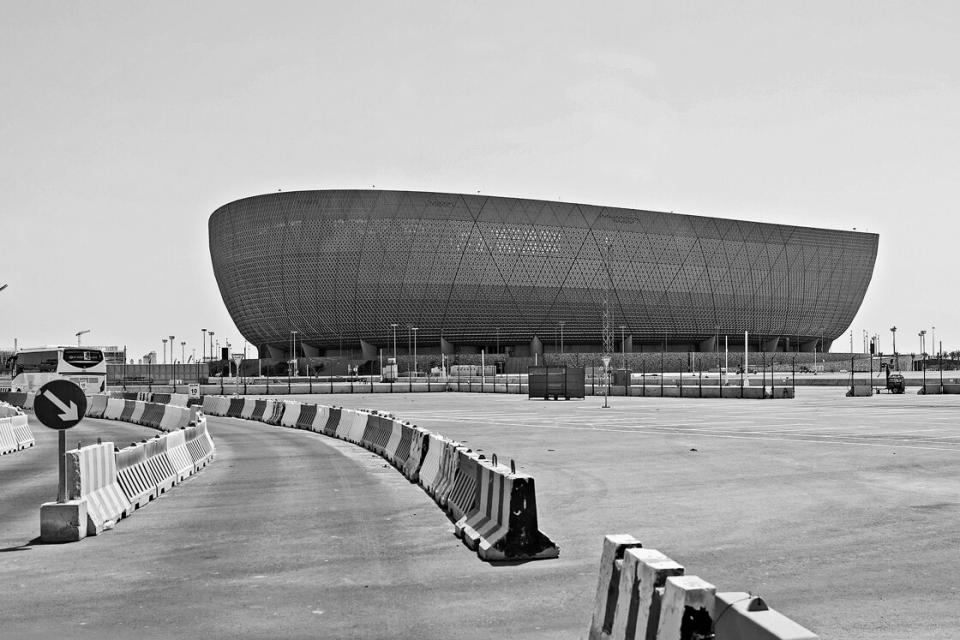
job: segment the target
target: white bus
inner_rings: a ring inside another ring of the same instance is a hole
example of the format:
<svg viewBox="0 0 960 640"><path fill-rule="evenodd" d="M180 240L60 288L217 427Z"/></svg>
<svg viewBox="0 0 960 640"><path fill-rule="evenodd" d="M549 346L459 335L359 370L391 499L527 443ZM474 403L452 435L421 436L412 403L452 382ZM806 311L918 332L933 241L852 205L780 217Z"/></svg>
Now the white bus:
<svg viewBox="0 0 960 640"><path fill-rule="evenodd" d="M12 359L12 373L11 390L15 392L35 392L47 382L57 379L67 379L81 387L87 394L104 393L106 386L107 365L102 351L94 348L60 346L20 349Z"/></svg>

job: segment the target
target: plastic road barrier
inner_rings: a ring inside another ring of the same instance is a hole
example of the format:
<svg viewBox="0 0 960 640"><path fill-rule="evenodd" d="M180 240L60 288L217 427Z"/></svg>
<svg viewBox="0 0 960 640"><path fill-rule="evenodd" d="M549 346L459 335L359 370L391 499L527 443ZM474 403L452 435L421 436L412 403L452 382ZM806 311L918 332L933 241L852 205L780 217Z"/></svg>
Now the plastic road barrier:
<svg viewBox="0 0 960 640"><path fill-rule="evenodd" d="M714 627L716 640L819 640L817 635L774 610L769 608L762 598L741 592L716 593L715 602L716 619Z"/></svg>
<svg viewBox="0 0 960 640"><path fill-rule="evenodd" d="M250 420L265 422L264 413L268 403L264 400L255 400L254 408L250 416Z"/></svg>
<svg viewBox="0 0 960 640"><path fill-rule="evenodd" d="M296 427L301 409L301 403L294 401L284 401L283 403L284 407L280 422L282 426L294 428Z"/></svg>
<svg viewBox="0 0 960 640"><path fill-rule="evenodd" d="M264 411L264 421L269 424L276 425L280 424L282 416L286 407L282 401L272 400L267 400L267 405Z"/></svg>
<svg viewBox="0 0 960 640"><path fill-rule="evenodd" d="M205 419L202 419L196 426L188 427L185 431L186 444L194 464L195 470L199 470L208 464L212 458L214 453L214 448L213 443L209 436Z"/></svg>
<svg viewBox="0 0 960 640"><path fill-rule="evenodd" d="M167 453L166 443L158 437L146 441L143 445L145 449L145 455L153 477L157 484L157 493L158 495L166 492L179 482L179 479L174 471Z"/></svg>
<svg viewBox="0 0 960 640"><path fill-rule="evenodd" d="M169 460L176 479L177 484L194 473L195 469L194 463L191 455L186 445L186 438L184 430L176 430L164 435L162 439L166 443L167 456Z"/></svg>
<svg viewBox="0 0 960 640"><path fill-rule="evenodd" d="M65 452L67 499L71 501L78 500L86 500L87 526L87 535L96 535L111 527L133 509L117 481L117 472L113 442L101 443Z"/></svg>
<svg viewBox="0 0 960 640"><path fill-rule="evenodd" d="M137 401L133 400L126 399L122 402L124 402L121 414L117 419L123 421L128 422L132 422L132 419L131 419L135 409Z"/></svg>
<svg viewBox="0 0 960 640"><path fill-rule="evenodd" d="M341 409L337 407L329 407L328 412L327 421L323 428L323 433L328 436L335 437L337 436L337 432L341 419Z"/></svg>
<svg viewBox="0 0 960 640"><path fill-rule="evenodd" d="M244 403L244 398L238 398L234 397L229 399L229 405L226 414L227 417L240 418Z"/></svg>
<svg viewBox="0 0 960 640"><path fill-rule="evenodd" d="M330 407L325 405L317 405L317 409L315 417L311 426L310 430L318 433L322 433L329 418Z"/></svg>
<svg viewBox="0 0 960 640"><path fill-rule="evenodd" d="M86 413L86 417L98 418L102 418L106 409L109 398L107 395L101 394L97 394L90 397Z"/></svg>
<svg viewBox="0 0 960 640"><path fill-rule="evenodd" d="M20 448L13 430L12 422L12 418L0 418L0 455L17 452Z"/></svg>
<svg viewBox="0 0 960 640"><path fill-rule="evenodd" d="M316 415L317 407L315 404L301 404L300 409L295 426L299 429L310 430Z"/></svg>
<svg viewBox="0 0 960 640"><path fill-rule="evenodd" d="M135 509L139 509L157 496L157 481L150 467L147 463L146 448L141 444L134 444L115 453L118 478L118 482L126 497Z"/></svg>
<svg viewBox="0 0 960 640"><path fill-rule="evenodd" d="M35 446L35 439L29 426L27 415L19 415L8 418L12 427L14 436L19 450L21 450Z"/></svg>
<svg viewBox="0 0 960 640"><path fill-rule="evenodd" d="M240 413L240 417L246 419L251 419L254 410L257 402L255 399L247 397L248 398L244 398L243 405Z"/></svg>
<svg viewBox="0 0 960 640"><path fill-rule="evenodd" d="M400 469L411 482L419 482L420 471L427 455L429 443L429 432L422 428L410 425L405 425L405 430L409 429L410 439L408 454Z"/></svg>
<svg viewBox="0 0 960 640"><path fill-rule="evenodd" d="M457 449L458 461L454 484L447 498L446 507L448 512L455 521L460 519L474 508L479 498L479 456L470 450Z"/></svg>
<svg viewBox="0 0 960 640"><path fill-rule="evenodd" d="M104 418L115 420L120 420L126 405L125 406L126 401L124 399L112 397L108 399L106 407L103 414Z"/></svg>

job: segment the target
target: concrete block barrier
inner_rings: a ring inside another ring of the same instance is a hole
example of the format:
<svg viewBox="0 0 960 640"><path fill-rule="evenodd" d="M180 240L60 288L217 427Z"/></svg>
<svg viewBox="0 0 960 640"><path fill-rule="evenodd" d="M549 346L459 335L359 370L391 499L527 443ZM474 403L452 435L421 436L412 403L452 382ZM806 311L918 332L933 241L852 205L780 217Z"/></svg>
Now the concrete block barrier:
<svg viewBox="0 0 960 640"><path fill-rule="evenodd" d="M630 548L625 551L620 572L620 580L612 627L609 637L613 638L634 639L655 638L659 624L660 614L666 577L684 575L684 568L657 550L640 548Z"/></svg>
<svg viewBox="0 0 960 640"><path fill-rule="evenodd" d="M598 584L594 600L593 613L588 636L589 640L599 640L610 637L617 606L624 554L629 549L642 547L642 543L631 535L627 534L611 534L604 537L600 563Z"/></svg>
<svg viewBox="0 0 960 640"><path fill-rule="evenodd" d="M715 609L716 617L714 628L716 640L819 640L817 635L767 606L762 598L743 592L728 592L715 594Z"/></svg>
<svg viewBox="0 0 960 640"><path fill-rule="evenodd" d="M87 526L87 535L97 535L106 529L111 528L131 511L132 507L119 484L113 442L100 443L65 452L66 484L67 499L71 501L86 500Z"/></svg>
<svg viewBox="0 0 960 640"><path fill-rule="evenodd" d="M281 417L280 424L286 427L295 428L299 419L301 408L301 403L294 401L284 401L283 404L284 408Z"/></svg>
<svg viewBox="0 0 960 640"><path fill-rule="evenodd" d="M697 576L671 576L666 579L656 640L683 640L696 637L707 638L713 636L713 625L715 606L715 587Z"/></svg>
<svg viewBox="0 0 960 640"><path fill-rule="evenodd" d="M36 442L28 423L28 419L26 415L19 415L7 418L10 422L16 442L18 446L18 451L35 446Z"/></svg>
<svg viewBox="0 0 960 640"><path fill-rule="evenodd" d="M139 509L157 496L157 480L147 462L146 449L142 444L134 444L116 452L117 480L127 499L135 509Z"/></svg>
<svg viewBox="0 0 960 640"><path fill-rule="evenodd" d="M391 433L384 452L384 457L399 471L404 472L404 468L410 453L410 447L414 431L412 427L396 420L391 419L389 422Z"/></svg>
<svg viewBox="0 0 960 640"><path fill-rule="evenodd" d="M489 521L484 529L476 531L480 542L477 549L478 556L485 561L512 560L549 559L559 557L559 547L545 534L539 529L534 478L526 474L512 473L503 477L503 483L500 495L500 511L493 510L494 518ZM493 500L497 499L497 493L492 493Z"/></svg>
<svg viewBox="0 0 960 640"><path fill-rule="evenodd" d="M683 567L657 550L643 548L639 541L627 534L604 536L599 578L588 638L592 640L687 640L697 638L720 640L816 640L818 636L770 608L761 598L742 592L717 593L713 585L699 577L686 575Z"/></svg>

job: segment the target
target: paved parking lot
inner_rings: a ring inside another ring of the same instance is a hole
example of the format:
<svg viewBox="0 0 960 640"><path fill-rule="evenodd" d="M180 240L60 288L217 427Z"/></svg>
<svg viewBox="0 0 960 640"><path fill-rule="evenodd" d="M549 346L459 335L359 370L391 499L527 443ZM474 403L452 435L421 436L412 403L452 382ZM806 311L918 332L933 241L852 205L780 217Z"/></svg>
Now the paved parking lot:
<svg viewBox="0 0 960 640"><path fill-rule="evenodd" d="M487 566L451 536L452 527L427 496L366 450L318 435L234 419L210 418L219 456L210 468L103 535L73 545L35 546L39 504L55 490L52 450L56 435L32 422L39 447L0 459L4 519L0 524L0 580L17 588L6 599L0 638L49 635L167 637L195 631L207 637L456 637L579 638L587 632L603 534L631 533L723 590L749 590L827 639L955 638L960 616L952 605L960 590L960 487L960 396L886 396L847 400L840 388L800 389L795 400L774 401L614 398L608 410L597 397L581 401L531 401L519 396L466 394L318 395L311 401L386 410L516 464L536 478L541 528L561 546L560 559L509 566ZM142 437L143 427L90 419L82 425L83 436Z"/></svg>

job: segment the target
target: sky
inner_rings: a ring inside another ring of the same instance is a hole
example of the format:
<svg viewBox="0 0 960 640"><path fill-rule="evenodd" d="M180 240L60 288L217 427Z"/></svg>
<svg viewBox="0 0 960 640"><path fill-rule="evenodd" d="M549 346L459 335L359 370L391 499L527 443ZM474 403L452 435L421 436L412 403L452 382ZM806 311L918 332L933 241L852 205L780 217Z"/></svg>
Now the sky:
<svg viewBox="0 0 960 640"><path fill-rule="evenodd" d="M162 349L161 338L174 334L188 355L201 349L203 327L241 351L243 340L224 307L212 270L207 237L207 218L218 207L237 198L284 189L369 188L474 193L566 201L879 233L879 253L872 282L852 326L854 350L862 350L864 331L881 334L881 347L890 350L890 327L897 326L898 351L920 351L918 331L934 329L945 350L960 348L960 305L952 298L959 221L954 208L960 163L960 4L953 2L738 1L668 2L226 2L0 2L0 286L0 347L72 344L82 329L84 344L126 345L131 358ZM849 332L834 343L833 351L850 350Z"/></svg>

